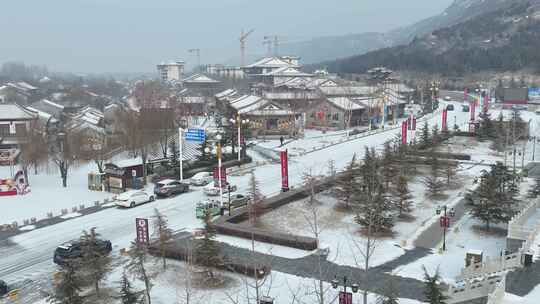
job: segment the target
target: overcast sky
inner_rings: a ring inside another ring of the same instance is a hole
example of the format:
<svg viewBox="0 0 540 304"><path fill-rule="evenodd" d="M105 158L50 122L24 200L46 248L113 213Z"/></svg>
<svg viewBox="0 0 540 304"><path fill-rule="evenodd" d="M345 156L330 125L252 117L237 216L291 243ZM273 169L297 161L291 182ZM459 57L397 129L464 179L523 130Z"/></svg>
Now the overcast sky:
<svg viewBox="0 0 540 304"><path fill-rule="evenodd" d="M186 51L191 48L200 48L203 64L220 62L239 56L238 36L242 28L249 29L254 28L255 32L248 42L248 54L263 54L262 36L275 34L287 37L290 42L317 36L338 35L371 31L384 31L408 24L442 12L453 0L236 0L17 0L13 1L2 1L2 15L0 22L0 62L13 61L47 65L51 70L75 72L146 72L154 70L156 64L163 60L178 59L195 62L196 57Z"/></svg>

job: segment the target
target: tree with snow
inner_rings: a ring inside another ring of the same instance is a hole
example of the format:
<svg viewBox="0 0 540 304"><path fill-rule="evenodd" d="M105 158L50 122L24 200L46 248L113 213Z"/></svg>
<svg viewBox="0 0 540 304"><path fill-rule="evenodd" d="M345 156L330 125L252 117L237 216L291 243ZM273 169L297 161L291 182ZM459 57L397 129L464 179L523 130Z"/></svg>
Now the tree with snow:
<svg viewBox="0 0 540 304"><path fill-rule="evenodd" d="M377 297L376 304L399 304L399 290L396 285L392 278L385 285L379 293L379 296Z"/></svg>
<svg viewBox="0 0 540 304"><path fill-rule="evenodd" d="M425 301L430 304L447 304L448 297L444 294L444 289L440 283L441 279L440 274L438 268L433 275L430 275L425 266L423 266L425 287L424 286L424 291Z"/></svg>
<svg viewBox="0 0 540 304"><path fill-rule="evenodd" d="M214 282L215 278L214 269L223 266L223 261L220 255L220 251L217 242L215 241L216 233L215 227L211 224L211 215L209 211L206 211L204 219L204 224L203 237L198 243L195 251L196 259L200 264L206 268L206 272L210 280Z"/></svg>
<svg viewBox="0 0 540 304"><path fill-rule="evenodd" d="M384 145L383 153L381 159L381 171L386 191L390 189L390 182L393 180L396 173L394 161L395 157L392 149L391 144L388 140Z"/></svg>
<svg viewBox="0 0 540 304"><path fill-rule="evenodd" d="M438 197L443 194L443 189L444 183L440 180L441 172L441 166L440 161L434 151L435 150L431 150L430 163L430 171L428 176L424 177L423 182L426 187L427 192L429 197L433 198Z"/></svg>
<svg viewBox="0 0 540 304"><path fill-rule="evenodd" d="M122 277L119 283L120 285L120 294L119 298L120 298L122 304L138 304L139 302L140 295L138 292L134 291L129 279L125 272L122 276Z"/></svg>
<svg viewBox="0 0 540 304"><path fill-rule="evenodd" d="M408 180L406 176L400 174L397 179L394 191L396 205L398 212L398 217L402 217L403 213L410 213L412 208L411 207L413 203L411 200L412 196L409 190L408 185Z"/></svg>
<svg viewBox="0 0 540 304"><path fill-rule="evenodd" d="M358 181L358 177L360 169L359 165L356 159L356 154L354 154L351 160L347 166L344 171L337 179L335 185L334 192L340 203L347 210L351 208L352 199L359 186Z"/></svg>
<svg viewBox="0 0 540 304"><path fill-rule="evenodd" d="M365 229L370 229L375 233L386 231L391 231L394 224L393 211L394 209L391 202L388 198L382 184L378 184L378 189L375 193L363 194L358 195L355 199L355 209L356 211L355 222L360 225Z"/></svg>
<svg viewBox="0 0 540 304"><path fill-rule="evenodd" d="M259 219L263 212L263 200L264 198L259 188L259 184L254 173L251 173L250 179L248 187L248 191L250 199L248 203L249 222L253 226L257 226Z"/></svg>
<svg viewBox="0 0 540 304"><path fill-rule="evenodd" d="M432 129L432 136L431 134L432 143L433 145L437 145L441 140L441 138L439 128L437 124L435 124Z"/></svg>
<svg viewBox="0 0 540 304"><path fill-rule="evenodd" d="M154 280L155 274L150 273L146 266L149 256L147 247L144 245L136 242L132 242L129 252L129 261L126 267L128 271L134 278L143 282L145 287L145 291L144 289L147 304L151 304L151 290L153 285L152 282L153 278Z"/></svg>
<svg viewBox="0 0 540 304"><path fill-rule="evenodd" d="M173 231L169 228L167 216L159 212L157 208L154 209L153 224L154 237L157 241L157 244L159 255L162 261L163 270L166 270L167 266L166 261L167 261L166 254L166 249L167 243L171 241Z"/></svg>
<svg viewBox="0 0 540 304"><path fill-rule="evenodd" d="M178 144L174 141L171 141L169 144L170 156L170 165L173 169L178 168L179 168L180 164L179 153L179 148Z"/></svg>
<svg viewBox="0 0 540 304"><path fill-rule="evenodd" d="M97 295L99 295L99 287L101 282L106 279L112 268L111 264L112 260L109 254L103 252L103 248L99 244L100 235L97 233L95 228L93 228L88 232L84 231L80 239L81 245L82 256L80 260L80 264L81 268L87 275L88 280L93 284Z"/></svg>
<svg viewBox="0 0 540 304"><path fill-rule="evenodd" d="M529 196L535 198L539 196L540 194L540 176L536 176L534 180L534 185L530 188L528 192Z"/></svg>
<svg viewBox="0 0 540 304"><path fill-rule="evenodd" d="M80 295L81 289L82 291L80 278L78 277L76 272L75 265L71 263L68 263L59 267L58 274L58 278L54 287L54 294L49 296L48 303L61 304L83 304L83 297Z"/></svg>
<svg viewBox="0 0 540 304"><path fill-rule="evenodd" d="M420 144L421 148L426 148L430 146L432 142L431 141L430 137L429 128L427 121L426 121L423 126L421 130L420 137Z"/></svg>

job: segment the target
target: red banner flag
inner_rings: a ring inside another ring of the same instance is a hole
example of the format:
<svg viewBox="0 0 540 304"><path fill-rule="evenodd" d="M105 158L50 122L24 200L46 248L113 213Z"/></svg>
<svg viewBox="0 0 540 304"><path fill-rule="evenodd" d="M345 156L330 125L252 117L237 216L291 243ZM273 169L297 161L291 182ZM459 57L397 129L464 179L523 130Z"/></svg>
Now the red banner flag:
<svg viewBox="0 0 540 304"><path fill-rule="evenodd" d="M475 121L475 113L476 101L472 101L474 102L471 102L470 111L470 119L471 121Z"/></svg>
<svg viewBox="0 0 540 304"><path fill-rule="evenodd" d="M288 154L287 150L280 152L281 167L282 183L282 191L286 193L289 189L288 170Z"/></svg>
<svg viewBox="0 0 540 304"><path fill-rule="evenodd" d="M489 97L487 93L484 97L483 112L486 113L488 112L489 101Z"/></svg>
<svg viewBox="0 0 540 304"><path fill-rule="evenodd" d="M412 128L412 115L408 117L407 122L408 130L411 130Z"/></svg>
<svg viewBox="0 0 540 304"><path fill-rule="evenodd" d="M136 218L136 242L141 245L148 245L149 243L149 224L148 219L144 218Z"/></svg>
<svg viewBox="0 0 540 304"><path fill-rule="evenodd" d="M412 129L414 132L416 130L416 126L417 122L416 118L413 118L413 122Z"/></svg>
<svg viewBox="0 0 540 304"><path fill-rule="evenodd" d="M340 291L339 294L339 304L352 304L352 293L348 292Z"/></svg>
<svg viewBox="0 0 540 304"><path fill-rule="evenodd" d="M444 111L443 109L442 116L442 130L447 130L447 109L445 109Z"/></svg>
<svg viewBox="0 0 540 304"><path fill-rule="evenodd" d="M402 124L402 145L406 145L407 143L407 137L408 125L407 121L403 121Z"/></svg>

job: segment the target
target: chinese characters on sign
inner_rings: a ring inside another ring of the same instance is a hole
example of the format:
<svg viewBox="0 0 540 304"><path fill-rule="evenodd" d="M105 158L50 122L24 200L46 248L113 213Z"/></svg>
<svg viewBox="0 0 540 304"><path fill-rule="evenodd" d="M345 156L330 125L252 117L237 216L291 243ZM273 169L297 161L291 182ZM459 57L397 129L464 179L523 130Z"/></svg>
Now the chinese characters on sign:
<svg viewBox="0 0 540 304"><path fill-rule="evenodd" d="M286 193L289 189L288 170L288 155L287 150L280 152L281 167L282 183L282 191Z"/></svg>
<svg viewBox="0 0 540 304"><path fill-rule="evenodd" d="M339 294L339 304L352 304L352 293L340 291Z"/></svg>
<svg viewBox="0 0 540 304"><path fill-rule="evenodd" d="M149 243L149 230L148 219L141 218L137 218L136 221L136 236L137 234L136 240L138 244L148 245Z"/></svg>

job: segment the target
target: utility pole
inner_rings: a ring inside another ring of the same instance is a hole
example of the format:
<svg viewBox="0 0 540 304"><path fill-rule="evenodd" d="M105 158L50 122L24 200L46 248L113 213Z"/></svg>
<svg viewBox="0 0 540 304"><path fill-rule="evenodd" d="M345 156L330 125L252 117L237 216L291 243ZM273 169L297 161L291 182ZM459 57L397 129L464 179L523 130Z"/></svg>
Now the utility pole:
<svg viewBox="0 0 540 304"><path fill-rule="evenodd" d="M198 48L194 49L189 49L188 52L191 53L195 53L197 57L197 68L200 69L201 69L201 60L200 49Z"/></svg>
<svg viewBox="0 0 540 304"><path fill-rule="evenodd" d="M252 34L254 31L254 29L252 29L246 33L245 33L243 29L242 30L241 35L239 39L240 43L241 57L241 67L243 67L245 66L246 48L246 43L248 36Z"/></svg>

